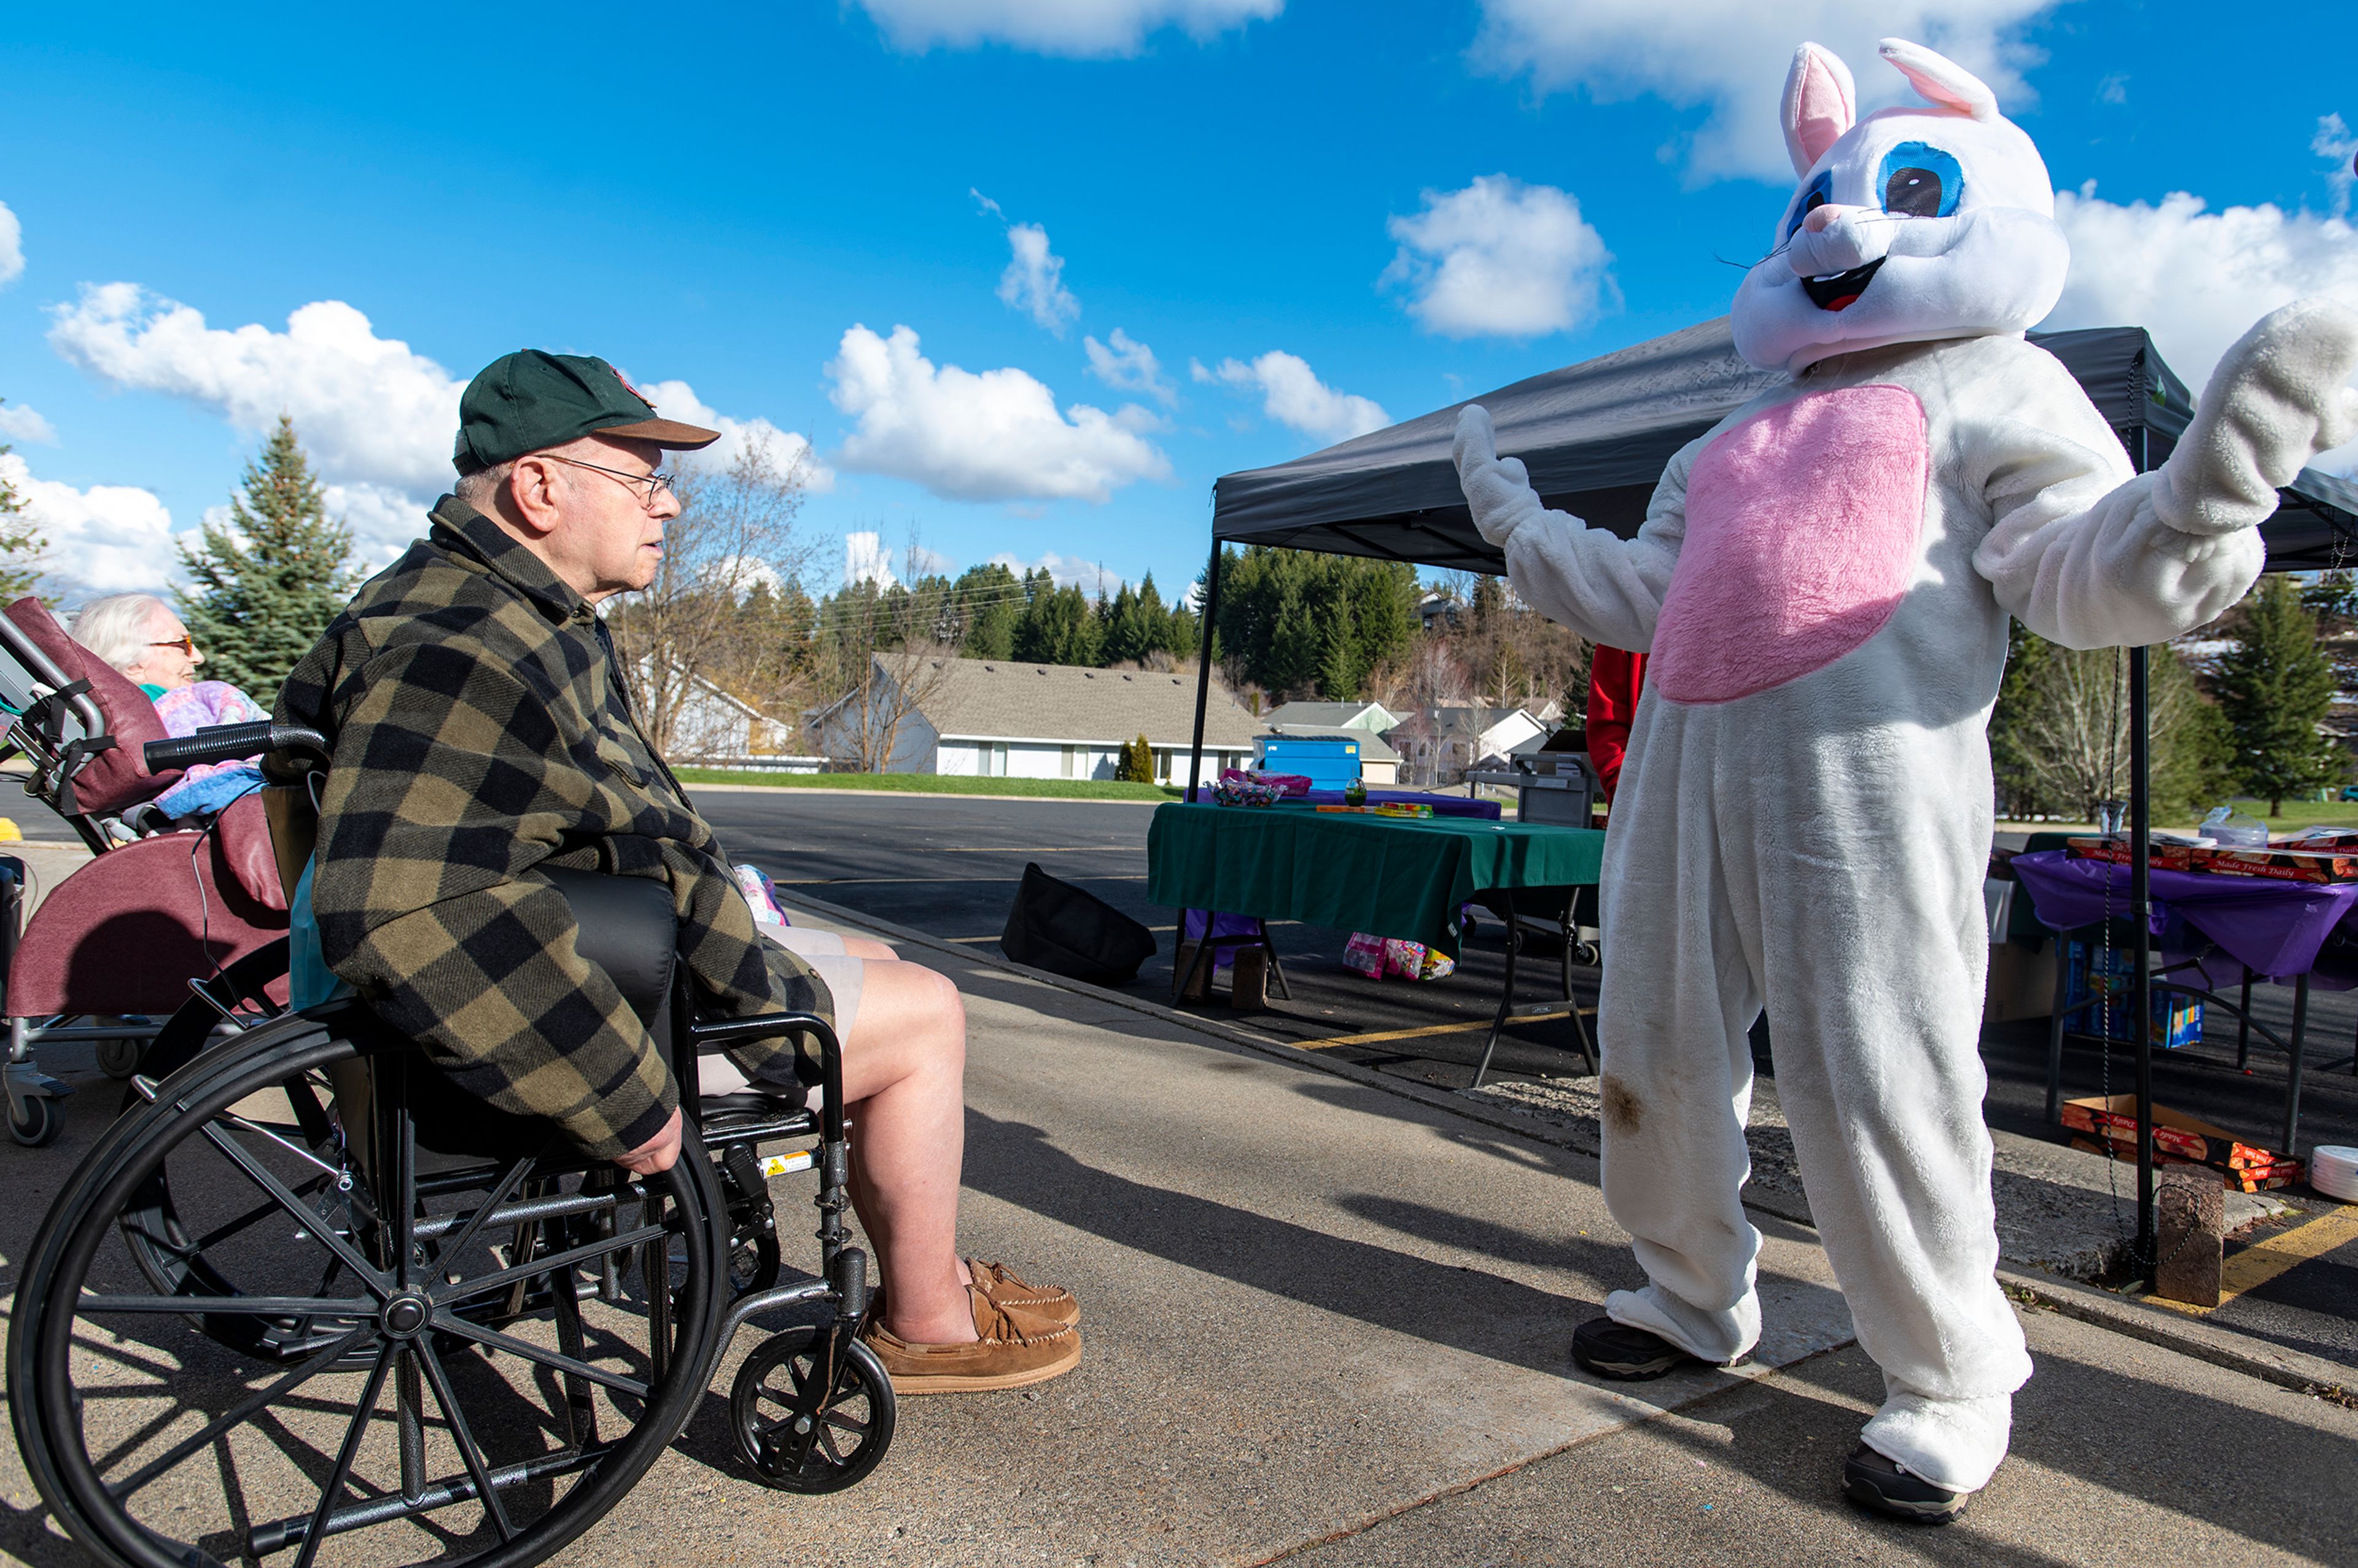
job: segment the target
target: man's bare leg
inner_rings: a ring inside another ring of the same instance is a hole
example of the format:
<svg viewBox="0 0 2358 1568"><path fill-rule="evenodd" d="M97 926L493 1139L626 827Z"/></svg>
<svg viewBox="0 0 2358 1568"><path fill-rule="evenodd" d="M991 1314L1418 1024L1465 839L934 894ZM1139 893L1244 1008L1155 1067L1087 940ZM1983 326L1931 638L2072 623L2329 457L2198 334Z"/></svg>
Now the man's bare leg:
<svg viewBox="0 0 2358 1568"><path fill-rule="evenodd" d="M881 1275L890 1284L888 1330L911 1344L958 1344L977 1338L965 1270L956 1248L956 1212L962 1168L965 1014L955 983L919 964L871 960L866 966L858 1013L843 1047L846 1101L853 1115L851 1194L856 1210L878 1254Z"/></svg>

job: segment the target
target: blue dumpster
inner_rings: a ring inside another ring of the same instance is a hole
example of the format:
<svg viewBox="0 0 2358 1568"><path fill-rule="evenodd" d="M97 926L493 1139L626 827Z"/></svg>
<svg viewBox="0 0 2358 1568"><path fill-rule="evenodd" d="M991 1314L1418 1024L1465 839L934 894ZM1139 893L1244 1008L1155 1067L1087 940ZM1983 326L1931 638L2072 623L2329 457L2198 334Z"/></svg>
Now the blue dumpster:
<svg viewBox="0 0 2358 1568"><path fill-rule="evenodd" d="M1312 788L1340 790L1361 776L1360 742L1356 739L1330 736L1297 736L1272 734L1256 739L1256 767L1264 771L1304 775L1312 779Z"/></svg>

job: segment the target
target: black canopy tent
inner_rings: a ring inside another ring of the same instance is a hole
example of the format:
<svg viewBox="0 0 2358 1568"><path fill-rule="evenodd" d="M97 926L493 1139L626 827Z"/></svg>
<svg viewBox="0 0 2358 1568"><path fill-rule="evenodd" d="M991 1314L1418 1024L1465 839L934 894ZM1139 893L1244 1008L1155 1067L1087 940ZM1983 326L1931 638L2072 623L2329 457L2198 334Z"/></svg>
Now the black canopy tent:
<svg viewBox="0 0 2358 1568"><path fill-rule="evenodd" d="M1492 415L1500 451L1522 459L1543 502L1626 537L1637 533L1658 477L1677 449L1784 375L1748 367L1736 353L1725 317L1472 397ZM1460 403L1280 465L1228 475L1216 481L1212 546L1204 603L1206 652L1218 607L1221 554L1227 545L1262 545L1368 557L1476 573L1503 573L1503 556L1475 531L1449 455ZM2071 369L2141 472L2164 460L2190 419L2193 400L2141 328L2111 328L2030 335ZM2262 528L2271 571L2308 570L2358 563L2358 483L2308 469L2280 492L2280 509ZM2149 784L2146 650L2130 651L2132 881L2130 923L2135 930L2135 1020L2147 1019ZM2141 1026L2134 1046L2139 1117L2138 1253L2150 1274L2155 1262L2149 1041ZM1211 661L1201 660L1187 798L1197 798Z"/></svg>

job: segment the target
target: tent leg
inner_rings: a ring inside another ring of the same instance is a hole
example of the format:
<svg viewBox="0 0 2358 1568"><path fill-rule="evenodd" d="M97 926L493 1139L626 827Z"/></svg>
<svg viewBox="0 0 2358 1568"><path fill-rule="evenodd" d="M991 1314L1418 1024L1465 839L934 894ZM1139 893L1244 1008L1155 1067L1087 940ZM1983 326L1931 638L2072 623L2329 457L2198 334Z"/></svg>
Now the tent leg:
<svg viewBox="0 0 2358 1568"><path fill-rule="evenodd" d="M2148 648L2139 647L2129 650L2131 730L2131 834L2130 853L2133 940L2132 1032L2138 1122L2137 1162L2137 1256L2148 1291L2156 1287L2158 1267L2154 1166L2151 1040L2149 832L2150 792Z"/></svg>
<svg viewBox="0 0 2358 1568"><path fill-rule="evenodd" d="M1217 611L1222 555L1219 540L1215 536L1207 567L1206 597L1199 629L1199 671L1186 800L1192 804L1198 800L1204 734L1206 726L1214 633Z"/></svg>

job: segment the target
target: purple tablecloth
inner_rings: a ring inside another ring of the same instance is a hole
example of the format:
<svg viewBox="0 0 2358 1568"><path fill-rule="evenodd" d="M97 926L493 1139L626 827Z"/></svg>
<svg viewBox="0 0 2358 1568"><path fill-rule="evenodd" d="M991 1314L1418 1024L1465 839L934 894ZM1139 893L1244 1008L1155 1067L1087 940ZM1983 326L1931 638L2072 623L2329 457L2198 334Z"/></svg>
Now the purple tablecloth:
<svg viewBox="0 0 2358 1568"><path fill-rule="evenodd" d="M1498 801L1422 792L1371 789L1367 792L1367 805L1395 804L1431 806L1435 816L1498 820L1502 811ZM1288 797L1287 804L1303 803L1312 806L1346 804L1343 791L1313 789L1301 796Z"/></svg>
<svg viewBox="0 0 2358 1568"><path fill-rule="evenodd" d="M2318 969L2320 950L2358 908L2358 883L2318 884L2155 869L2150 871L2151 930L2163 952L2187 954L2212 945L2258 977L2288 979ZM2131 869L2126 865L2069 858L2065 850L2019 854L2010 862L2040 922L2059 932L2127 914Z"/></svg>

